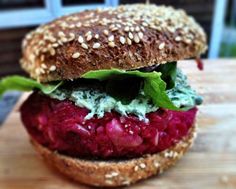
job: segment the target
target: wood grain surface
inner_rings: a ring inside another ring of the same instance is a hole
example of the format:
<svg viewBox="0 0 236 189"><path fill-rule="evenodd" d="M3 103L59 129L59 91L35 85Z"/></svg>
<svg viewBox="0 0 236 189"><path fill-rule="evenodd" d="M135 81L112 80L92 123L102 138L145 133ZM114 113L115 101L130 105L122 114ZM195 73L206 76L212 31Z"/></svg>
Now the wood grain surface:
<svg viewBox="0 0 236 189"><path fill-rule="evenodd" d="M152 178L134 185L129 188L146 189L219 189L236 189L236 59L228 60L220 59L222 60L205 60L205 70L201 72L197 70L196 65L194 61L189 61L181 62L180 66L189 77L193 87L205 98L204 103L200 108L198 119L199 131L198 137L195 144L191 150L179 161L177 165L161 175ZM0 129L0 189L73 189L81 188L85 189L89 187L73 182L47 167L33 149L29 142L28 137L20 121L18 109L23 100L28 95L23 95L21 99L13 110L4 124Z"/></svg>

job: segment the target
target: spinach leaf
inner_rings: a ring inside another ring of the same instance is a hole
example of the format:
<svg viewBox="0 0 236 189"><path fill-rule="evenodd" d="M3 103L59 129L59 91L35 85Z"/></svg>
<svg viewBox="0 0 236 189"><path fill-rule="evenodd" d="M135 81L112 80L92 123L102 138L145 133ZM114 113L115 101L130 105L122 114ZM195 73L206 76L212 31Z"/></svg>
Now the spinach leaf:
<svg viewBox="0 0 236 189"><path fill-rule="evenodd" d="M161 75L163 75L159 72L154 71L152 72L141 72L137 70L133 71L127 71L116 69L106 69L108 70L103 69L105 70L100 70L90 71L81 76L83 77L81 78L92 79L97 79L101 81L102 81L118 77L128 77L128 76L132 77L136 77L142 79L143 83L144 87L143 85L145 95L151 98L153 102L156 106L173 110L181 110L181 108L176 107L169 98L166 93L166 83L162 80ZM114 88L118 86L115 84L110 84L109 88ZM117 95L116 93L116 98L119 97L118 93ZM131 86L126 86L129 87Z"/></svg>
<svg viewBox="0 0 236 189"><path fill-rule="evenodd" d="M36 88L37 89L41 90L44 94L50 94L60 86L61 86L63 82L59 82L52 84L42 84L36 81L35 80L20 76L9 76L0 80L0 97L7 91L11 90L26 91L30 91Z"/></svg>
<svg viewBox="0 0 236 189"><path fill-rule="evenodd" d="M160 72L162 73L161 78L166 82L167 86L166 88L169 89L173 88L175 86L175 82L177 73L177 62L169 62L171 63L162 64L157 67L155 71Z"/></svg>

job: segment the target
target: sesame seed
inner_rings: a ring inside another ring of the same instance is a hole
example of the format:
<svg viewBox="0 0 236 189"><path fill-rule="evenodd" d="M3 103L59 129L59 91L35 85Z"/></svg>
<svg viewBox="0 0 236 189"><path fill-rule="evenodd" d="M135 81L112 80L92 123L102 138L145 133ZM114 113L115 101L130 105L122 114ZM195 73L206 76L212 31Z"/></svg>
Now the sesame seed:
<svg viewBox="0 0 236 189"><path fill-rule="evenodd" d="M174 158L178 157L178 153L176 152L174 152L173 155Z"/></svg>
<svg viewBox="0 0 236 189"><path fill-rule="evenodd" d="M103 32L107 37L109 35L109 31L108 30L104 30Z"/></svg>
<svg viewBox="0 0 236 189"><path fill-rule="evenodd" d="M45 69L48 67L43 63L42 65L41 63L41 67Z"/></svg>
<svg viewBox="0 0 236 189"><path fill-rule="evenodd" d="M44 51L44 53L48 51L48 49L47 48L43 48L42 51L43 53Z"/></svg>
<svg viewBox="0 0 236 189"><path fill-rule="evenodd" d="M142 162L139 166L141 167L139 168L145 169L146 167L147 166L143 163Z"/></svg>
<svg viewBox="0 0 236 189"><path fill-rule="evenodd" d="M127 40L128 45L132 45L132 42L128 37Z"/></svg>
<svg viewBox="0 0 236 189"><path fill-rule="evenodd" d="M49 71L55 71L56 70L56 66L55 65L51 65L53 66L50 66Z"/></svg>
<svg viewBox="0 0 236 189"><path fill-rule="evenodd" d="M30 40L32 37L31 33L26 35L26 39Z"/></svg>
<svg viewBox="0 0 236 189"><path fill-rule="evenodd" d="M83 24L83 26L88 27L91 25L89 24L91 23L87 22Z"/></svg>
<svg viewBox="0 0 236 189"><path fill-rule="evenodd" d="M124 31L128 32L129 31L129 27L127 25L124 29Z"/></svg>
<svg viewBox="0 0 236 189"><path fill-rule="evenodd" d="M109 26L109 29L111 29L115 27L115 25L113 24Z"/></svg>
<svg viewBox="0 0 236 189"><path fill-rule="evenodd" d="M184 42L188 44L190 44L192 40L190 39L185 39Z"/></svg>
<svg viewBox="0 0 236 189"><path fill-rule="evenodd" d="M45 74L45 72L43 68L39 68L41 73L44 74Z"/></svg>
<svg viewBox="0 0 236 189"><path fill-rule="evenodd" d="M84 35L87 36L93 34L91 33L93 32L89 31Z"/></svg>
<svg viewBox="0 0 236 189"><path fill-rule="evenodd" d="M164 155L164 157L168 158L169 156L170 158L170 153L169 152L165 152Z"/></svg>
<svg viewBox="0 0 236 189"><path fill-rule="evenodd" d="M62 22L64 23L60 23L62 24L60 25L63 29L69 26L68 25L66 22Z"/></svg>
<svg viewBox="0 0 236 189"><path fill-rule="evenodd" d="M135 28L135 31L139 32L140 30L140 29L137 25Z"/></svg>
<svg viewBox="0 0 236 189"><path fill-rule="evenodd" d="M81 43L85 42L84 41L83 37L81 36L78 37L78 42Z"/></svg>
<svg viewBox="0 0 236 189"><path fill-rule="evenodd" d="M120 174L117 172L113 172L110 174L114 177L118 176Z"/></svg>
<svg viewBox="0 0 236 189"><path fill-rule="evenodd" d="M100 47L100 43L94 43L93 48L96 49Z"/></svg>
<svg viewBox="0 0 236 189"><path fill-rule="evenodd" d="M77 59L75 58L79 58L80 54L81 53L77 52L73 54L72 57L72 58Z"/></svg>
<svg viewBox="0 0 236 189"><path fill-rule="evenodd" d="M160 165L160 162L159 164L156 160L154 163L154 165L157 169Z"/></svg>
<svg viewBox="0 0 236 189"><path fill-rule="evenodd" d="M64 37L60 40L64 43L65 43L69 40L68 39Z"/></svg>
<svg viewBox="0 0 236 189"><path fill-rule="evenodd" d="M60 37L65 37L65 36L64 32L60 31L58 33L59 38Z"/></svg>
<svg viewBox="0 0 236 189"><path fill-rule="evenodd" d="M148 23L144 22L141 24L144 26L148 26Z"/></svg>
<svg viewBox="0 0 236 189"><path fill-rule="evenodd" d="M94 36L97 40L99 38L99 34L95 34L96 35Z"/></svg>
<svg viewBox="0 0 236 189"><path fill-rule="evenodd" d="M116 27L115 27L111 29L111 31L115 31L119 29Z"/></svg>
<svg viewBox="0 0 236 189"><path fill-rule="evenodd" d="M107 174L106 173L105 178L110 179L114 177L116 177L120 174L117 172L112 172Z"/></svg>
<svg viewBox="0 0 236 189"><path fill-rule="evenodd" d="M130 31L128 34L128 35L130 39L133 39L134 36L133 35Z"/></svg>
<svg viewBox="0 0 236 189"><path fill-rule="evenodd" d="M134 38L135 43L139 43L140 41L140 40L137 34L136 35L135 33Z"/></svg>
<svg viewBox="0 0 236 189"><path fill-rule="evenodd" d="M36 68L35 73L36 71L36 75L40 75L41 71L40 73L40 68Z"/></svg>
<svg viewBox="0 0 236 189"><path fill-rule="evenodd" d="M106 184L113 185L113 181L111 180L105 180Z"/></svg>
<svg viewBox="0 0 236 189"><path fill-rule="evenodd" d="M177 42L182 40L183 39L179 36L177 36L176 38L175 36L175 41L177 41Z"/></svg>
<svg viewBox="0 0 236 189"><path fill-rule="evenodd" d="M130 185L131 182L128 180L126 180L121 182L123 183L121 184L126 185Z"/></svg>
<svg viewBox="0 0 236 189"><path fill-rule="evenodd" d="M75 17L70 18L74 21L76 21L80 18L74 16Z"/></svg>
<svg viewBox="0 0 236 189"><path fill-rule="evenodd" d="M75 39L75 34L74 33L70 33L69 36L69 38L70 36L69 41L71 41Z"/></svg>
<svg viewBox="0 0 236 189"><path fill-rule="evenodd" d="M86 39L88 41L90 41L92 39L92 35L88 35Z"/></svg>
<svg viewBox="0 0 236 189"><path fill-rule="evenodd" d="M84 43L81 44L82 48L87 49L88 49L88 45Z"/></svg>
<svg viewBox="0 0 236 189"><path fill-rule="evenodd" d="M73 24L69 25L69 28L75 28L75 26L76 25Z"/></svg>
<svg viewBox="0 0 236 189"><path fill-rule="evenodd" d="M126 40L123 36L120 36L120 40L119 38L121 44L125 44Z"/></svg>
<svg viewBox="0 0 236 189"><path fill-rule="evenodd" d="M56 52L54 48L50 48L50 51L49 49L51 56L53 56L57 53Z"/></svg>
<svg viewBox="0 0 236 189"><path fill-rule="evenodd" d="M111 40L108 44L108 46L113 47L115 47L115 43L112 41Z"/></svg>
<svg viewBox="0 0 236 189"><path fill-rule="evenodd" d="M151 23L150 28L158 30L158 27L156 25L152 24Z"/></svg>
<svg viewBox="0 0 236 189"><path fill-rule="evenodd" d="M55 48L59 46L59 44L58 43L54 43L53 45L52 43L52 47L56 47Z"/></svg>
<svg viewBox="0 0 236 189"><path fill-rule="evenodd" d="M163 41L159 46L158 48L161 50L162 49L165 47L165 43Z"/></svg>
<svg viewBox="0 0 236 189"><path fill-rule="evenodd" d="M45 56L43 55L41 55L40 58L41 61L43 62L45 58Z"/></svg>
<svg viewBox="0 0 236 189"><path fill-rule="evenodd" d="M130 29L133 33L135 29L134 27L130 27Z"/></svg>
<svg viewBox="0 0 236 189"><path fill-rule="evenodd" d="M134 171L138 171L139 167L137 166L135 166L134 169Z"/></svg>
<svg viewBox="0 0 236 189"><path fill-rule="evenodd" d="M113 177L111 174L107 174L106 173L105 178L109 179Z"/></svg>
<svg viewBox="0 0 236 189"><path fill-rule="evenodd" d="M141 27L141 30L144 31L145 31L145 29L142 25Z"/></svg>
<svg viewBox="0 0 236 189"><path fill-rule="evenodd" d="M141 40L143 37L143 33L142 32L138 32L138 35Z"/></svg>
<svg viewBox="0 0 236 189"><path fill-rule="evenodd" d="M77 28L78 26L78 28L82 26L82 25L79 21L76 25Z"/></svg>
<svg viewBox="0 0 236 189"><path fill-rule="evenodd" d="M167 27L167 29L170 33L174 33L175 32L175 28L171 27Z"/></svg>
<svg viewBox="0 0 236 189"><path fill-rule="evenodd" d="M60 40L57 41L59 45L63 45L63 42Z"/></svg>
<svg viewBox="0 0 236 189"><path fill-rule="evenodd" d="M53 43L57 41L56 40L54 37L50 36L49 35L48 40Z"/></svg>
<svg viewBox="0 0 236 189"><path fill-rule="evenodd" d="M109 36L108 41L114 41L114 35L110 35L112 36Z"/></svg>
<svg viewBox="0 0 236 189"><path fill-rule="evenodd" d="M132 25L133 27L133 22L132 24L130 19L130 22L127 22L127 25L131 27Z"/></svg>

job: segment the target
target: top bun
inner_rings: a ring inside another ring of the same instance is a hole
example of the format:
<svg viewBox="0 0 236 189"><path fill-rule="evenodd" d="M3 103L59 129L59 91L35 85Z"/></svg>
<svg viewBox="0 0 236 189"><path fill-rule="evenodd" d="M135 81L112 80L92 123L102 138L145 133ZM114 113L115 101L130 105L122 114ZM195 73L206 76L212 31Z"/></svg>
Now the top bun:
<svg viewBox="0 0 236 189"><path fill-rule="evenodd" d="M157 64L189 58L193 57L197 57L207 49L206 42L206 36L202 28L197 24L193 18L189 16L182 10L176 10L171 7L160 6L140 4L120 6L114 8L91 10L64 16L40 27L26 35L22 45L23 51L23 57L21 61L22 67L29 73L31 77L41 82L45 82L59 80L76 79L86 72L93 70L117 68L127 70L150 66Z"/></svg>

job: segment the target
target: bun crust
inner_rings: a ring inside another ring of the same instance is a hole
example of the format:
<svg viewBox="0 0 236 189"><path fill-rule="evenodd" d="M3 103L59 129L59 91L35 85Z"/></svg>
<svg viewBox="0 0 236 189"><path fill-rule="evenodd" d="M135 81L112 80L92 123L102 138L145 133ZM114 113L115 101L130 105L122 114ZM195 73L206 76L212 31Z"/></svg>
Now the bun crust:
<svg viewBox="0 0 236 189"><path fill-rule="evenodd" d="M167 169L175 164L191 146L196 136L196 129L194 125L189 134L174 146L162 152L156 154L143 156L144 157L127 160L117 160L113 161L97 160L85 160L62 155L56 152L51 151L37 143L34 139L31 140L33 145L47 163L63 174L81 183L94 186L105 186L114 187L118 186L129 185L138 181L161 173Z"/></svg>
<svg viewBox="0 0 236 189"><path fill-rule="evenodd" d="M45 82L57 80L75 79L80 77L84 73L92 70L116 68L126 70L139 68L193 57L197 57L206 50L206 37L202 28L197 24L193 18L189 16L182 10L176 10L171 7L160 6L139 4L133 5L125 5L114 8L85 11L60 18L47 24L41 26L27 35L23 41L22 47L23 51L23 56L21 60L22 67L34 78L41 82Z"/></svg>

